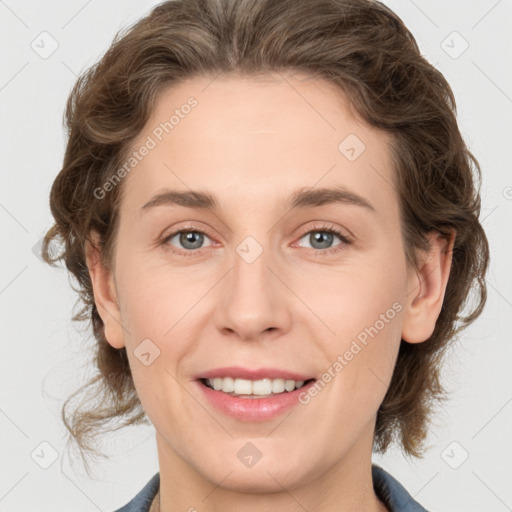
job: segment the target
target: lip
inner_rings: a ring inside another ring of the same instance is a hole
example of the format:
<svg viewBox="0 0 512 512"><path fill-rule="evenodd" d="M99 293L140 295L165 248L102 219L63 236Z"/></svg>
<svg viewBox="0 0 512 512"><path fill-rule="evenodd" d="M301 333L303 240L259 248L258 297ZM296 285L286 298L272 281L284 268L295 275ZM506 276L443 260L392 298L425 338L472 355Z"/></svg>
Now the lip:
<svg viewBox="0 0 512 512"><path fill-rule="evenodd" d="M316 377L309 375L305 375L290 371L271 367L263 368L251 369L240 367L232 366L230 367L216 368L197 375L193 378L197 380L201 379L229 377L236 378L240 378L249 380L274 379L282 378L288 380L305 381Z"/></svg>
<svg viewBox="0 0 512 512"><path fill-rule="evenodd" d="M197 386L206 399L208 404L223 414L244 422L260 422L269 420L277 417L295 406L299 406L299 397L301 393L307 392L310 387L316 383L316 380L312 380L300 388L290 392L285 392L264 398L242 398L230 395L221 391L217 391L208 387L200 380L196 380L192 383Z"/></svg>

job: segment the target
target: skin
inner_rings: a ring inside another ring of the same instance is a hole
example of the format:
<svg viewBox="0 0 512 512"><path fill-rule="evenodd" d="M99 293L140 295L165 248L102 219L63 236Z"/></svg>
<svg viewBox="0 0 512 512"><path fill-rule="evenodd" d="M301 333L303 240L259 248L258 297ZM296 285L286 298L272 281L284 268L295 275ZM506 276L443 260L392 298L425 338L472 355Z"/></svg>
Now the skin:
<svg viewBox="0 0 512 512"><path fill-rule="evenodd" d="M431 233L431 252L419 254L419 269L408 268L400 229L399 206L389 151L389 136L355 118L343 95L333 84L306 76L270 74L258 79L237 77L196 77L162 92L151 117L132 147L140 147L154 129L193 95L199 103L123 180L119 230L111 270L100 263L97 247L88 244L87 260L99 312L104 322L106 338L114 348L126 347L138 396L155 428L160 470L160 510L241 511L335 511L387 510L374 493L371 476L371 452L376 415L390 382L401 338L410 343L422 343L431 335L442 304L451 263L450 242ZM278 367L320 377L365 327L373 325L397 301L402 309L307 405L300 405L272 420L253 422L239 421L214 410L191 381L197 373L223 366ZM376 212L353 204L332 204L290 211L284 207L285 199L299 187L321 187L341 185L367 199ZM164 188L209 191L221 204L219 211L164 205L141 214L141 207ZM348 134L356 134L367 148L355 161L349 161L337 148ZM147 337L160 349L160 355L147 367L134 355L135 348ZM235 249L249 235L264 249L261 255L249 265ZM249 441L260 450L262 458L249 469L240 462L236 452ZM322 247L312 236L326 224L353 238L350 245L335 236ZM178 237L161 242L177 229L206 231L203 243L183 245ZM195 252L193 257L171 252L171 250Z"/></svg>

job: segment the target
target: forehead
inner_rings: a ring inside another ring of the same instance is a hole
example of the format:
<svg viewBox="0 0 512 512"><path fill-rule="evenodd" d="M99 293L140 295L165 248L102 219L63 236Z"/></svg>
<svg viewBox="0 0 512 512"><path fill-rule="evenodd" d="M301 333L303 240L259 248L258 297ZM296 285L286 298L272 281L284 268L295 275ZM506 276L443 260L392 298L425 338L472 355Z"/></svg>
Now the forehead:
<svg viewBox="0 0 512 512"><path fill-rule="evenodd" d="M343 91L330 82L309 76L272 73L253 77L230 76L214 77L196 77L167 88L160 93L151 116L131 147L132 151L138 151L145 145L152 148L138 162L127 178L123 195L130 198L129 203L141 203L163 187L210 191L218 197L245 193L261 206L262 202L286 196L300 186L317 186L344 185L365 196L374 204L384 206L397 200L393 185L394 179L389 146L391 140L389 135L366 124L355 116Z"/></svg>

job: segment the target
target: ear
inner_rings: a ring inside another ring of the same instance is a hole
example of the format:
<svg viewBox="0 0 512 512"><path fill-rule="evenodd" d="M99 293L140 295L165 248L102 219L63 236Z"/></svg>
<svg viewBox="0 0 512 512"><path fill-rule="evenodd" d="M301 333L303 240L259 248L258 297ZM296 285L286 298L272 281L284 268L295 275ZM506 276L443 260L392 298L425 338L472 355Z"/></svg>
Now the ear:
<svg viewBox="0 0 512 512"><path fill-rule="evenodd" d="M115 348L119 349L125 346L118 298L114 280L114 276L113 271L105 266L102 261L100 256L99 241L99 235L95 232L91 232L91 241L87 240L85 245L86 261L93 289L95 303L99 314L104 324L104 331L105 337L110 345Z"/></svg>
<svg viewBox="0 0 512 512"><path fill-rule="evenodd" d="M411 343L420 343L426 341L433 333L437 319L441 311L451 267L453 248L455 237L454 231L448 238L438 232L430 232L427 237L430 245L430 251L422 251L419 255L419 268L411 270L408 281L408 290L407 303L402 330L402 340Z"/></svg>

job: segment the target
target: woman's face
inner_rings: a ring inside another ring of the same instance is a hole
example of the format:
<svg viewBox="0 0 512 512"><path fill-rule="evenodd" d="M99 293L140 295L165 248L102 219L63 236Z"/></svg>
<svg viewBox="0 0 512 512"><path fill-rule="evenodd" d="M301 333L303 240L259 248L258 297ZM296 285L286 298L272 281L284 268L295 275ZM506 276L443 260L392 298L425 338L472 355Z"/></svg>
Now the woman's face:
<svg viewBox="0 0 512 512"><path fill-rule="evenodd" d="M162 93L149 120L134 144L130 169L119 186L124 187L111 286L117 297L106 317L106 335L113 347L126 347L137 391L146 412L156 429L160 463L230 489L254 491L290 489L370 459L376 414L391 379L416 277L407 267L400 228L398 199L386 135L355 120L342 95L331 83L275 74L262 79L196 77ZM195 191L215 199L214 206L191 194ZM299 385L303 379L307 386L294 392L280 390ZM202 379L218 377L210 382L219 390L208 389ZM247 393L266 394L277 391L266 398L251 398Z"/></svg>

